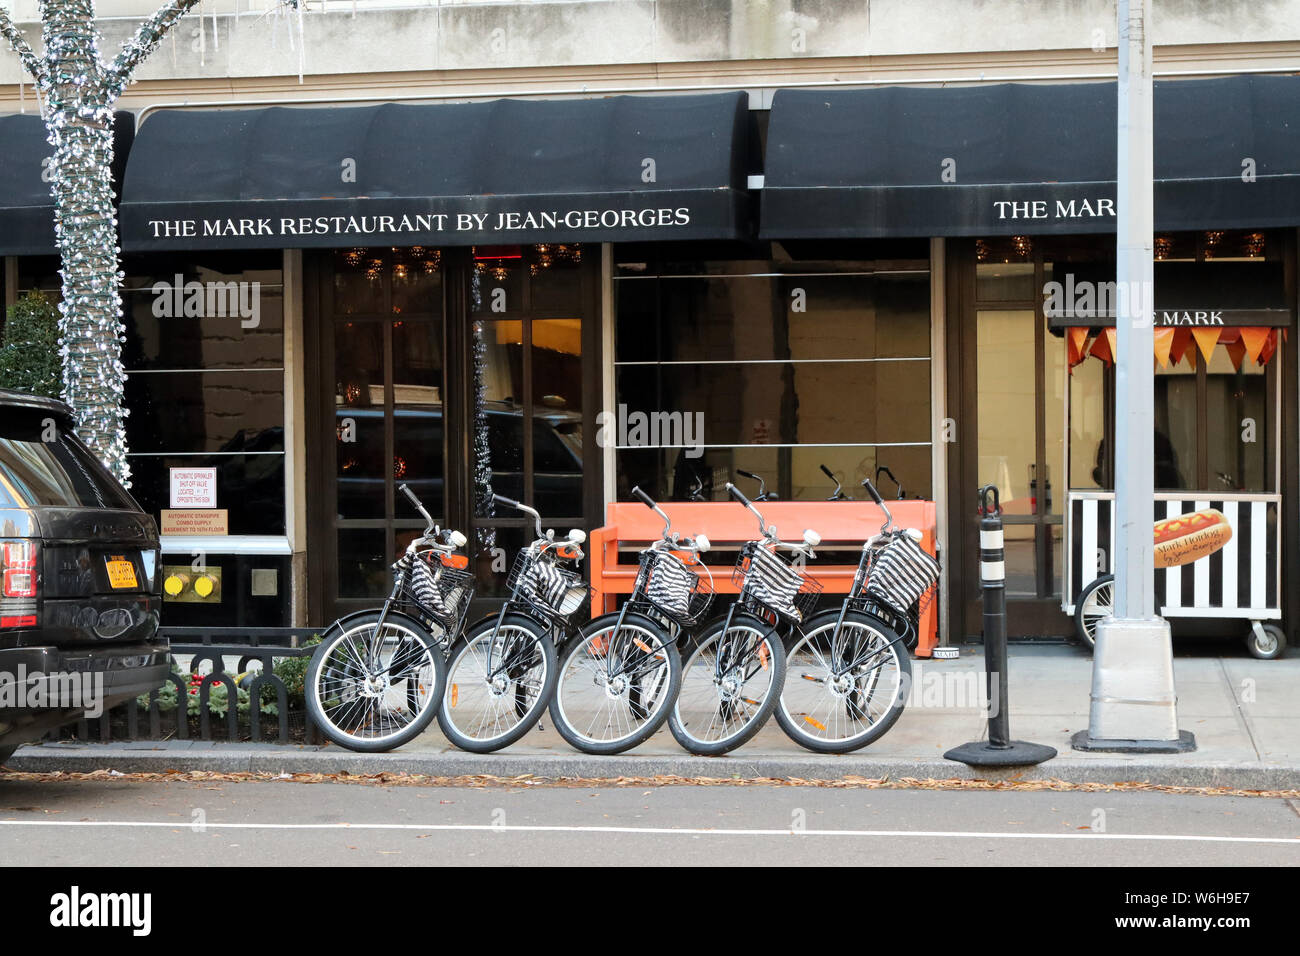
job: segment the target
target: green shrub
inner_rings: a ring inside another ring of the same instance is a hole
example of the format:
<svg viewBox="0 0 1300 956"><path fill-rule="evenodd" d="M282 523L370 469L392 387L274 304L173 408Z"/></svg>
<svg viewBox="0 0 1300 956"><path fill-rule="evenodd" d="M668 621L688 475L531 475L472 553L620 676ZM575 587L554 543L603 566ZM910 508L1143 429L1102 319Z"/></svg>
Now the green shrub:
<svg viewBox="0 0 1300 956"><path fill-rule="evenodd" d="M47 397L59 398L61 391L61 362L59 354L59 315L57 307L41 292L29 292L8 310L3 332L3 344L0 348L0 387Z"/></svg>

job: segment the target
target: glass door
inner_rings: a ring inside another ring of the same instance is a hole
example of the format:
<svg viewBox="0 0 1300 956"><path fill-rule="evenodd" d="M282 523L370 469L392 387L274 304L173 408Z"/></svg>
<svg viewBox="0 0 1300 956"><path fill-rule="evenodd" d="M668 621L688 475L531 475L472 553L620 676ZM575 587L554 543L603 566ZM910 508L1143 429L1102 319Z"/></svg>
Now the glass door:
<svg viewBox="0 0 1300 956"><path fill-rule="evenodd" d="M441 257L435 250L414 249L341 249L330 261L321 336L321 395L326 406L320 468L325 529L319 541L323 564L319 575L327 618L373 606L391 591L391 563L423 528L423 521L397 489L404 482L420 497L430 514L441 521L446 513L443 404L442 400L444 335Z"/></svg>
<svg viewBox="0 0 1300 956"><path fill-rule="evenodd" d="M962 414L956 431L956 483L950 486L963 506L954 508L953 540L960 549L953 557L954 634L980 634L982 625L978 564L978 513L974 505L978 488L990 484L997 486L1003 511L1009 634L1020 636L1068 634L1070 626L1059 606L1065 482L1060 472L1064 463L1065 361L1063 341L1048 331L1041 293L1053 270L1031 236L976 241L957 265L961 279L955 329L950 326L950 358L959 374L957 396Z"/></svg>
<svg viewBox="0 0 1300 956"><path fill-rule="evenodd" d="M503 597L511 561L536 532L530 518L493 500L493 493L529 504L541 513L544 526L563 534L572 527L589 531L600 514L588 515L589 481L583 464L596 459L583 423L590 413L585 394L593 384L583 380L584 314L589 297L590 269L583 266L583 246L544 245L474 249L469 292L472 357L469 423L473 529L477 547L478 599Z"/></svg>

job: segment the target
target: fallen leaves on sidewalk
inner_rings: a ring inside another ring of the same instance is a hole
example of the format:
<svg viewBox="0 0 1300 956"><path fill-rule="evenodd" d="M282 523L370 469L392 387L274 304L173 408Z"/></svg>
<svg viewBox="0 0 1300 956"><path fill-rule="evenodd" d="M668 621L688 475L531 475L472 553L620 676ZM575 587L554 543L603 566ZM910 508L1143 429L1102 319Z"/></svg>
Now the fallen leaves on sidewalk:
<svg viewBox="0 0 1300 956"><path fill-rule="evenodd" d="M341 784L375 786L445 787L519 790L534 787L585 789L639 787L808 787L838 789L908 789L931 790L1119 792L1156 792L1174 794L1300 799L1300 790L1249 790L1226 787L1196 787L1154 784L1138 781L1076 783L1055 779L1044 780L888 777L874 778L848 775L835 779L811 779L792 777L693 777L670 775L601 778L581 777L540 777L531 773L515 776L474 775L444 776L399 773L355 774L180 771L125 773L109 770L85 772L7 772L0 775L0 781L45 783L107 781L115 783L140 783L144 782Z"/></svg>

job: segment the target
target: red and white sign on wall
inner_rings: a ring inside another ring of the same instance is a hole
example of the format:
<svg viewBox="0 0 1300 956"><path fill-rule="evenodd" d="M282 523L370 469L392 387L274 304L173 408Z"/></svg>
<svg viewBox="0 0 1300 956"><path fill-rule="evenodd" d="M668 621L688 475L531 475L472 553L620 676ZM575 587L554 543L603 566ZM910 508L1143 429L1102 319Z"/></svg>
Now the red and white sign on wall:
<svg viewBox="0 0 1300 956"><path fill-rule="evenodd" d="M216 474L216 467L205 468L170 468L170 508L175 509L208 509L217 507Z"/></svg>

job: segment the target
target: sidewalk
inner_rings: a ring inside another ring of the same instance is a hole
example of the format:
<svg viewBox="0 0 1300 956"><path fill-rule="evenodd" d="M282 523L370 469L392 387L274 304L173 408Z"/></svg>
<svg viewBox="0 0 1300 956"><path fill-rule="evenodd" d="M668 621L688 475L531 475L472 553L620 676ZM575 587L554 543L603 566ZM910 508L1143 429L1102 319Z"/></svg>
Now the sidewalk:
<svg viewBox="0 0 1300 956"><path fill-rule="evenodd" d="M787 739L773 720L751 743L722 758L694 757L681 750L666 729L635 751L616 757L596 757L575 752L551 729L549 718L520 743L498 754L476 755L455 750L435 728L402 749L386 754L355 754L339 748L183 741L40 745L21 748L7 765L15 771L219 771L350 773L408 772L438 776L476 775L558 777L680 776L717 778L782 777L835 780L843 776L1047 780L1087 783L1138 781L1159 785L1225 787L1244 789L1300 789L1300 654L1276 661L1256 661L1237 645L1210 643L1175 651L1179 727L1194 733L1199 748L1192 754L1123 757L1071 751L1070 736L1087 725L1092 659L1078 647L1021 645L1012 648L1010 667L1010 721L1013 738L1056 746L1060 756L1038 767L977 771L941 758L945 750L986 734L977 703L964 692L982 682L982 648L965 649L959 661L919 661L913 700L896 726L876 744L848 756L810 754Z"/></svg>

